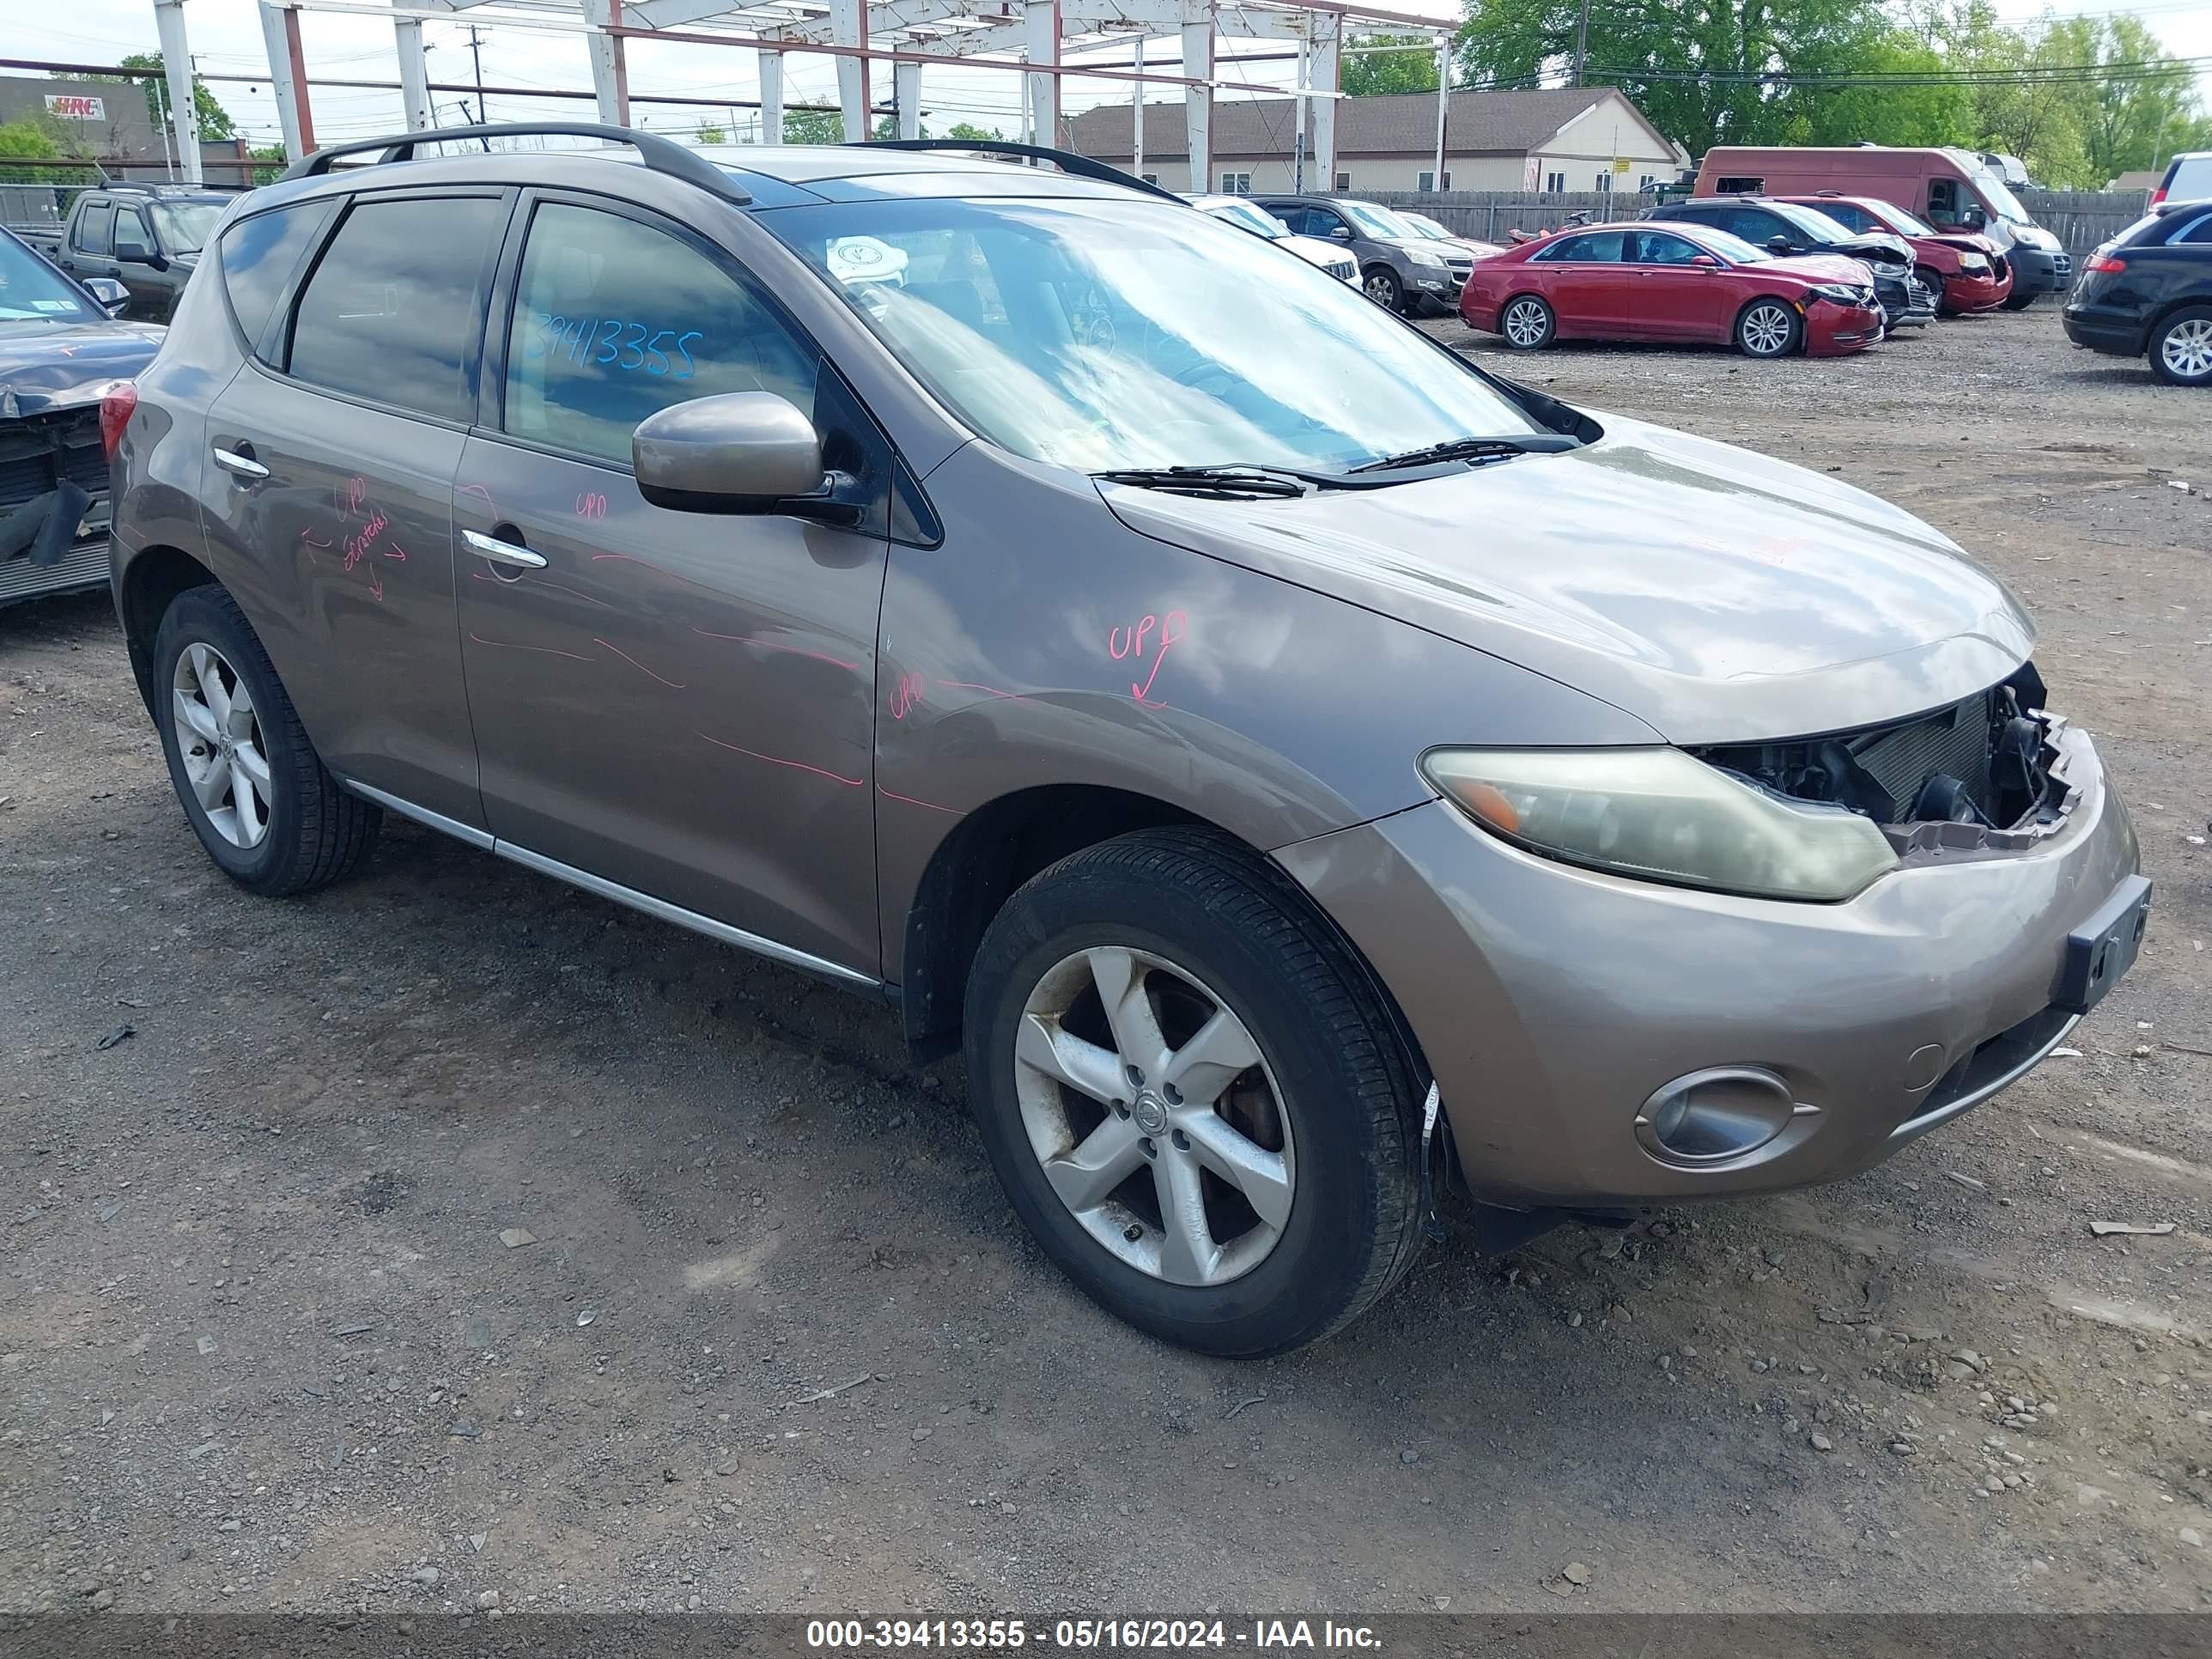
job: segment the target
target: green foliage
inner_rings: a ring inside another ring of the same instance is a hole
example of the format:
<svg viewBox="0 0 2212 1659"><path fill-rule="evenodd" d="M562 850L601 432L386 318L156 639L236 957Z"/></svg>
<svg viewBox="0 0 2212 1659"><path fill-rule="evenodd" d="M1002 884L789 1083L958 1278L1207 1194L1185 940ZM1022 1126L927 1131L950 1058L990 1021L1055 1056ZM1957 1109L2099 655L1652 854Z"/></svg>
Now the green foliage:
<svg viewBox="0 0 2212 1659"><path fill-rule="evenodd" d="M35 119L21 119L0 125L0 157L60 157L64 148ZM71 168L13 166L0 167L0 183L84 183L89 175Z"/></svg>
<svg viewBox="0 0 2212 1659"><path fill-rule="evenodd" d="M783 119L783 143L797 145L842 143L844 140L844 131L842 115L836 110L805 110L787 109Z"/></svg>
<svg viewBox="0 0 2212 1659"><path fill-rule="evenodd" d="M1437 87L1436 52L1426 36L1369 33L1352 37L1347 44L1354 47L1404 45L1409 49L1402 52L1345 53L1340 57L1340 88L1347 95L1367 95L1392 93L1435 92Z"/></svg>
<svg viewBox="0 0 2212 1659"><path fill-rule="evenodd" d="M258 186L275 182L289 164L286 152L281 144L260 147L249 147L247 153L250 159L257 164L253 169L253 182Z"/></svg>
<svg viewBox="0 0 2212 1659"><path fill-rule="evenodd" d="M237 137L233 118L197 75L193 81L194 110L201 138L220 143ZM57 75L55 78L102 82L123 84L136 82L142 88L150 120L158 128L167 122L169 100L167 80L160 76L134 76ZM123 57L118 66L126 69L161 70L164 63L160 52L139 52Z"/></svg>
<svg viewBox="0 0 2212 1659"><path fill-rule="evenodd" d="M888 141L899 137L896 116L886 115L880 118L872 131L872 137L878 141ZM917 137L926 138L932 137L926 122L918 123Z"/></svg>
<svg viewBox="0 0 2212 1659"><path fill-rule="evenodd" d="M727 142L726 131L720 125L702 120L696 129L695 136L696 143L702 146L720 146Z"/></svg>
<svg viewBox="0 0 2212 1659"><path fill-rule="evenodd" d="M981 126L969 121L962 121L951 127L945 136L951 138L975 141L999 139L1002 136L996 130Z"/></svg>
<svg viewBox="0 0 2212 1659"><path fill-rule="evenodd" d="M1697 155L1716 143L1951 145L2020 155L2039 182L2057 187L2098 188L2122 171L2148 167L2179 149L2212 147L2212 131L2188 65L2172 59L2150 27L2128 14L2004 22L1990 0L1605 0L1589 10L1587 79L1621 88L1664 134ZM1467 20L1456 43L1459 75L1476 85L1531 85L1571 63L1583 0L1466 0Z"/></svg>

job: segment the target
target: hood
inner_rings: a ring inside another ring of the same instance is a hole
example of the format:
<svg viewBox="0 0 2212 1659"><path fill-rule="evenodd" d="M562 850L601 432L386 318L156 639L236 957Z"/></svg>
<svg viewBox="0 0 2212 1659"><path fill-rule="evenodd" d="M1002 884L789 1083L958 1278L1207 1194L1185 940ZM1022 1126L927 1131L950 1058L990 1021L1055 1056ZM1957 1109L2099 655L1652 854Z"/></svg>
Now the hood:
<svg viewBox="0 0 2212 1659"><path fill-rule="evenodd" d="M1356 258L1349 246L1342 243L1292 234L1275 239L1275 246L1296 253L1310 263L1322 266L1346 262L1356 263Z"/></svg>
<svg viewBox="0 0 2212 1659"><path fill-rule="evenodd" d="M1911 257L1910 247L1901 238L1888 233L1868 233L1836 246L1836 250L1855 258L1869 259L1879 258L1891 263L1910 263Z"/></svg>
<svg viewBox="0 0 2212 1659"><path fill-rule="evenodd" d="M1990 258L2000 256L2004 252L2001 245L1989 236L1971 233L1944 233L1931 237L1915 239L1919 241L1929 242L1961 252L1977 252Z"/></svg>
<svg viewBox="0 0 2212 1659"><path fill-rule="evenodd" d="M1869 285L1869 270L1859 258L1840 254L1823 253L1777 258L1748 269L1762 272L1778 271L1819 283L1843 283L1863 289Z"/></svg>
<svg viewBox="0 0 2212 1659"><path fill-rule="evenodd" d="M166 331L161 326L132 322L105 320L63 325L38 322L0 322L0 418L16 418L97 402L113 382L135 377L155 357Z"/></svg>
<svg viewBox="0 0 2212 1659"><path fill-rule="evenodd" d="M1463 259L1471 257L1470 250L1458 241L1423 237L1376 239L1390 246L1407 249L1425 251L1442 258L1457 258Z"/></svg>
<svg viewBox="0 0 2212 1659"><path fill-rule="evenodd" d="M1300 499L1223 502L1112 485L1101 489L1112 511L1139 532L1341 598L1534 670L1625 709L1679 744L1744 743L1846 729L1941 707L1999 682L2029 654L2034 630L2009 592L1941 533L1883 501L1821 473L1633 421L1597 415L1606 435L1577 452L1522 457L1379 490L1322 492Z"/></svg>

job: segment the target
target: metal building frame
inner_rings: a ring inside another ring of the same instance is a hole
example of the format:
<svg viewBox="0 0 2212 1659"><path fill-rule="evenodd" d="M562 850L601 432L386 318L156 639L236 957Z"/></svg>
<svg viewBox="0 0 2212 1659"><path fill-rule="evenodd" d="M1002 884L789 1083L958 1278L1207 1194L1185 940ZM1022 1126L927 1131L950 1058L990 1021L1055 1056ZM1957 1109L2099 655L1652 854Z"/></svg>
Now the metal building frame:
<svg viewBox="0 0 2212 1659"><path fill-rule="evenodd" d="M1132 87L1137 167L1142 169L1143 91L1152 85L1180 89L1194 189L1212 179L1211 111L1221 91L1282 96L1285 89L1228 78L1215 55L1219 39L1259 40L1296 44L1298 153L1325 187L1336 171L1336 104L1346 28L1365 24L1431 39L1445 69L1455 25L1344 0L258 0L264 40L288 157L297 161L315 147L299 15L304 9L389 17L393 29L406 125L417 131L434 125L421 25L427 21L452 21L583 35L601 122L631 125L627 46L634 39L750 49L757 54L763 135L781 135L784 115L783 68L787 54L806 52L834 58L846 141L869 138L877 66L889 66L899 137L919 135L921 70L933 64L1020 75L1025 135L1042 145L1061 143L1060 86L1067 76L1119 82ZM155 0L179 150L195 181L201 176L182 0ZM1176 43L1180 73L1146 68L1146 45L1158 38ZM1436 173L1443 176L1449 72L1439 75ZM1132 67L1069 59L1105 48L1134 49Z"/></svg>

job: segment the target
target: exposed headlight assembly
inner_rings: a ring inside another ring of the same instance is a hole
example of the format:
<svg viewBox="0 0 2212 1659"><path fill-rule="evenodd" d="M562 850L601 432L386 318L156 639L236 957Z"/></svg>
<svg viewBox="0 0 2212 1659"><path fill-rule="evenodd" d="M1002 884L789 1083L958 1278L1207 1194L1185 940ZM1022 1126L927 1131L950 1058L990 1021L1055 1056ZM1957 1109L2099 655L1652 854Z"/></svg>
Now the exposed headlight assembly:
<svg viewBox="0 0 2212 1659"><path fill-rule="evenodd" d="M1855 306L1870 302L1870 296L1863 290L1843 284L1821 284L1814 287L1811 291L1814 297L1842 305Z"/></svg>
<svg viewBox="0 0 2212 1659"><path fill-rule="evenodd" d="M1969 273L1981 273L1990 269L1986 257L1978 253L1962 252L1960 258L1960 270Z"/></svg>
<svg viewBox="0 0 2212 1659"><path fill-rule="evenodd" d="M1899 863L1887 840L1870 820L1840 806L1785 799L1669 747L1564 750L1434 750L1419 762L1426 778L1482 828L1528 850L1617 875L1762 898L1833 902L1850 898Z"/></svg>

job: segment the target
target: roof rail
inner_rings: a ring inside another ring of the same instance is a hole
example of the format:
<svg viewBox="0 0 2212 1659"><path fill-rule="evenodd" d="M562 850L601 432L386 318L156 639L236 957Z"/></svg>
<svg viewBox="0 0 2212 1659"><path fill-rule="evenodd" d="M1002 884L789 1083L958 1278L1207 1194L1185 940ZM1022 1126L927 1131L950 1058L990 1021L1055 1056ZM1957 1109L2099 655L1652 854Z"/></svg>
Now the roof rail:
<svg viewBox="0 0 2212 1659"><path fill-rule="evenodd" d="M333 161L343 156L380 150L379 164L412 160L416 145L442 142L487 140L495 137L556 136L594 138L634 148L647 169L686 180L737 206L750 206L754 198L728 174L685 147L657 134L605 124L532 122L481 125L412 131L389 137L360 140L322 148L288 167L278 181L326 175Z"/></svg>
<svg viewBox="0 0 2212 1659"><path fill-rule="evenodd" d="M872 141L848 146L922 151L956 151L1048 161L1069 175L1123 186L1189 206L1183 198L1159 185L1147 182L1108 163L1072 151L1004 140L920 138Z"/></svg>

